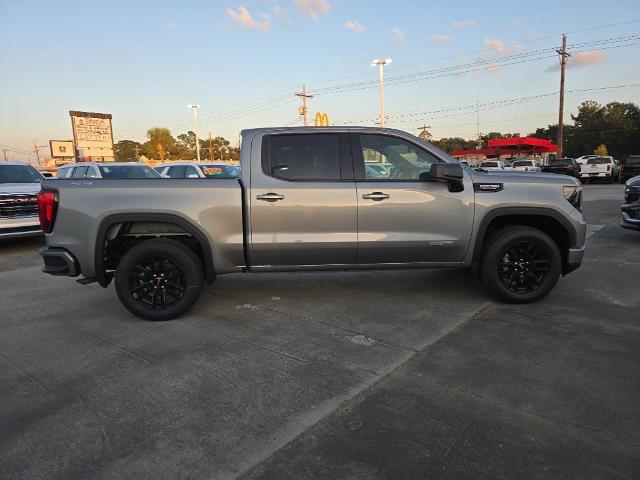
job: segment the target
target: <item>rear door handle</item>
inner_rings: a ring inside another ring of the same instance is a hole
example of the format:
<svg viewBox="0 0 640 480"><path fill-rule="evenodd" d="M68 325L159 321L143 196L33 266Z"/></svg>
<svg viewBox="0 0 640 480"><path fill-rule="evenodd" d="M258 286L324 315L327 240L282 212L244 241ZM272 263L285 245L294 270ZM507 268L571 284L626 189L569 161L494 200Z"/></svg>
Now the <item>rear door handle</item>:
<svg viewBox="0 0 640 480"><path fill-rule="evenodd" d="M271 202L275 202L284 199L284 195L279 194L271 192L269 192L269 193L257 195L255 199L260 200Z"/></svg>
<svg viewBox="0 0 640 480"><path fill-rule="evenodd" d="M376 201L379 201L390 198L389 194L388 194L381 192L373 192L368 194L363 194L362 197L364 199L368 199Z"/></svg>

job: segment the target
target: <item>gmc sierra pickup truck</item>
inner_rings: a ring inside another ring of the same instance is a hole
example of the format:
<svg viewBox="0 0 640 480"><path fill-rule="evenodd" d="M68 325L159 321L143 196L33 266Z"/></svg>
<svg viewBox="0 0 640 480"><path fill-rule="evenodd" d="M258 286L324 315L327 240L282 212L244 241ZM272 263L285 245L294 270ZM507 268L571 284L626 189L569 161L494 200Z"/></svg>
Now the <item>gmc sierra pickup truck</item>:
<svg viewBox="0 0 640 480"><path fill-rule="evenodd" d="M456 162L441 150L405 132L381 128L339 127L253 129L242 131L241 174L237 179L75 179L45 180L39 198L40 216L47 246L40 251L44 261L43 271L54 275L83 276L79 283L97 282L105 288L114 278L116 293L125 307L137 316L151 320L168 320L183 314L196 302L205 282L212 283L217 275L244 272L411 268L465 269L480 277L484 285L502 301L517 303L533 302L549 294L560 277L579 267L584 254L586 226L581 212L582 194L580 183L573 177L538 173L475 171Z"/></svg>

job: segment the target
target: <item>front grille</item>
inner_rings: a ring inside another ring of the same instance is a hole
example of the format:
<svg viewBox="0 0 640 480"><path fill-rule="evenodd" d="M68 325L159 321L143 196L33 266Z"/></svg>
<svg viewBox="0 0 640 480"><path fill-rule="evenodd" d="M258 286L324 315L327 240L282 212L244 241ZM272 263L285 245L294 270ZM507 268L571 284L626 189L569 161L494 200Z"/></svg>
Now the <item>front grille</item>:
<svg viewBox="0 0 640 480"><path fill-rule="evenodd" d="M33 194L12 194L8 195L0 195L0 218L16 218L36 216L38 215L37 195Z"/></svg>

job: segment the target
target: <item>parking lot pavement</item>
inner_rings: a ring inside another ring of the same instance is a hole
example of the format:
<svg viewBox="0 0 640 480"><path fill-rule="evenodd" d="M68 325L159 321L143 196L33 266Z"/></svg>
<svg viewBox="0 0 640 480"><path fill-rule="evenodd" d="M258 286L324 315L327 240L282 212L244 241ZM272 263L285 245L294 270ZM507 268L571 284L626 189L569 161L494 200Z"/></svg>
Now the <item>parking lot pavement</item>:
<svg viewBox="0 0 640 480"><path fill-rule="evenodd" d="M460 273L415 271L242 275L220 277L188 315L174 322L148 323L131 316L119 305L112 288L80 287L72 280L41 275L32 244L25 245L24 264L20 269L18 247L0 261L0 339L0 470L2 478L232 478L240 474L252 478L423 478L430 473L441 478L516 477L632 478L638 469L640 336L637 324L640 298L637 293L640 236L616 226L621 186L592 185L585 196L586 219L606 226L592 236L585 265L562 281L546 300L530 306L491 304L478 284Z"/></svg>

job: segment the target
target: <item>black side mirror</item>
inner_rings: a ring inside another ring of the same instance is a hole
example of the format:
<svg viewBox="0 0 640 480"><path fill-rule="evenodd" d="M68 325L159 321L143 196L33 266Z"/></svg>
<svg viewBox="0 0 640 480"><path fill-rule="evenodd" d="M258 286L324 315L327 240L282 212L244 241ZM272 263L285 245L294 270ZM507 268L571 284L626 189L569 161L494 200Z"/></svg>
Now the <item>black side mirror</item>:
<svg viewBox="0 0 640 480"><path fill-rule="evenodd" d="M430 166L430 171L421 173L420 180L425 181L437 181L453 183L461 183L463 179L463 167L458 163L435 163Z"/></svg>

